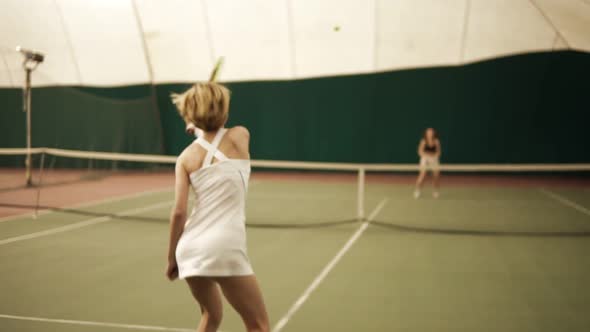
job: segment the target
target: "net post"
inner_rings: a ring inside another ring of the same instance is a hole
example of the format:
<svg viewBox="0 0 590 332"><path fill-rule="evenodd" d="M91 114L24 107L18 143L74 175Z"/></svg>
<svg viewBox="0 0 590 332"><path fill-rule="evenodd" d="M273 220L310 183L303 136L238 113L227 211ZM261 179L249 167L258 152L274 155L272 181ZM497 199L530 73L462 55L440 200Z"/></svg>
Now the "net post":
<svg viewBox="0 0 590 332"><path fill-rule="evenodd" d="M362 166L358 169L357 184L357 217L360 221L365 219L364 205L365 187L365 170Z"/></svg>
<svg viewBox="0 0 590 332"><path fill-rule="evenodd" d="M41 189L43 173L44 168L45 156L45 152L42 152L41 157L40 166L39 177L39 181L37 185L36 197L36 201L34 209L33 219L37 219L40 200Z"/></svg>
<svg viewBox="0 0 590 332"><path fill-rule="evenodd" d="M25 170L26 184L27 188L33 186L32 178L32 174L31 167L32 169L31 146L31 77L32 69L26 66L26 60L24 65L26 72L26 76L25 85L23 89L23 109L26 114L26 142L27 150L25 164L26 172Z"/></svg>

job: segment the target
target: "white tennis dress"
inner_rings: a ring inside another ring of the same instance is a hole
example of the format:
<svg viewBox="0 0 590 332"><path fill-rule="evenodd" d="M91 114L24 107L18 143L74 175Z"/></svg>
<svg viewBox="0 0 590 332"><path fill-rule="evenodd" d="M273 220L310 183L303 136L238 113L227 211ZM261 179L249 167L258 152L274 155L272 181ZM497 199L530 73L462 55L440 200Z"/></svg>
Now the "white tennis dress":
<svg viewBox="0 0 590 332"><path fill-rule="evenodd" d="M202 137L195 141L208 151L201 169L195 171L190 174L190 181L195 194L195 200L193 209L187 220L176 250L176 255L179 273L179 278L183 279L191 276L226 276L249 275L254 274L247 255L245 223L245 203L250 172L250 160L229 159L217 148L227 130L222 128L218 132L211 144ZM211 163L215 157L217 163Z"/></svg>

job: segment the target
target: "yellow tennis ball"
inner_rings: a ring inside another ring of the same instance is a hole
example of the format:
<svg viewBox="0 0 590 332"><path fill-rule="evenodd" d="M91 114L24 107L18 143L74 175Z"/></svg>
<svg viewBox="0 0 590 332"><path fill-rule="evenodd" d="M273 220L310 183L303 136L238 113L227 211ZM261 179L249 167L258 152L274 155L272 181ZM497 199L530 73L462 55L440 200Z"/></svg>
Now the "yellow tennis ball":
<svg viewBox="0 0 590 332"><path fill-rule="evenodd" d="M340 26L337 25L333 27L333 31L336 32L340 31Z"/></svg>

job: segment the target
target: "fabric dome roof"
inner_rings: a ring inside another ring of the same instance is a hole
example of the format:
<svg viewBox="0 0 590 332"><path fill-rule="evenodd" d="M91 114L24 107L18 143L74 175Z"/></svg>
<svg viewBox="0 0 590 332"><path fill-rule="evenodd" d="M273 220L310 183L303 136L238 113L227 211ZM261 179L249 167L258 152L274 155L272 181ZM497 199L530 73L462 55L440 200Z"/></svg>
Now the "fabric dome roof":
<svg viewBox="0 0 590 332"><path fill-rule="evenodd" d="M18 45L45 53L46 61L34 72L33 85L73 85L112 86L134 84L206 80L217 57L224 56L226 60L219 80L230 81L288 79L385 71L397 69L460 64L518 53L569 49L590 51L590 0L580 0L284 0L169 0L165 1L143 0L2 0L0 4L0 87L19 87L23 84L22 56L13 49Z"/></svg>

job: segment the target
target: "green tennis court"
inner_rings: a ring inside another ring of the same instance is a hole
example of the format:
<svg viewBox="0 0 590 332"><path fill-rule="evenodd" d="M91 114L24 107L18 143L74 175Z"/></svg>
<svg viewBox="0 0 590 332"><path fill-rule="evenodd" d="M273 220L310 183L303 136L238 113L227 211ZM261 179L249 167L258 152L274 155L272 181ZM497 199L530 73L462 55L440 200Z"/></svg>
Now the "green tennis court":
<svg viewBox="0 0 590 332"><path fill-rule="evenodd" d="M439 199L412 199L412 186L368 180L364 199L367 222L356 221L356 191L354 181L325 181L321 179L294 179L258 178L251 183L248 206L248 230L249 254L262 287L274 331L588 331L590 327L590 293L587 288L590 283L590 189L582 187L487 186L447 185ZM0 326L2 331L193 331L199 319L199 309L182 282L169 283L164 275L168 226L165 221L173 199L171 189L126 197L85 207L86 211L103 212L130 217L125 219L57 212L42 213L35 221L28 215L3 219L0 223ZM222 331L241 331L244 327L235 313L226 303Z"/></svg>
<svg viewBox="0 0 590 332"><path fill-rule="evenodd" d="M0 0L0 332L244 331L275 332L590 332L590 150L589 146L590 0L246 0ZM226 301L221 318L214 285L224 285L224 296L246 304L238 308L245 322ZM182 204L190 190L187 216L179 203L171 217L175 185ZM178 275L189 275L195 301L185 281L169 282ZM262 305L251 273L253 267L266 303Z"/></svg>

